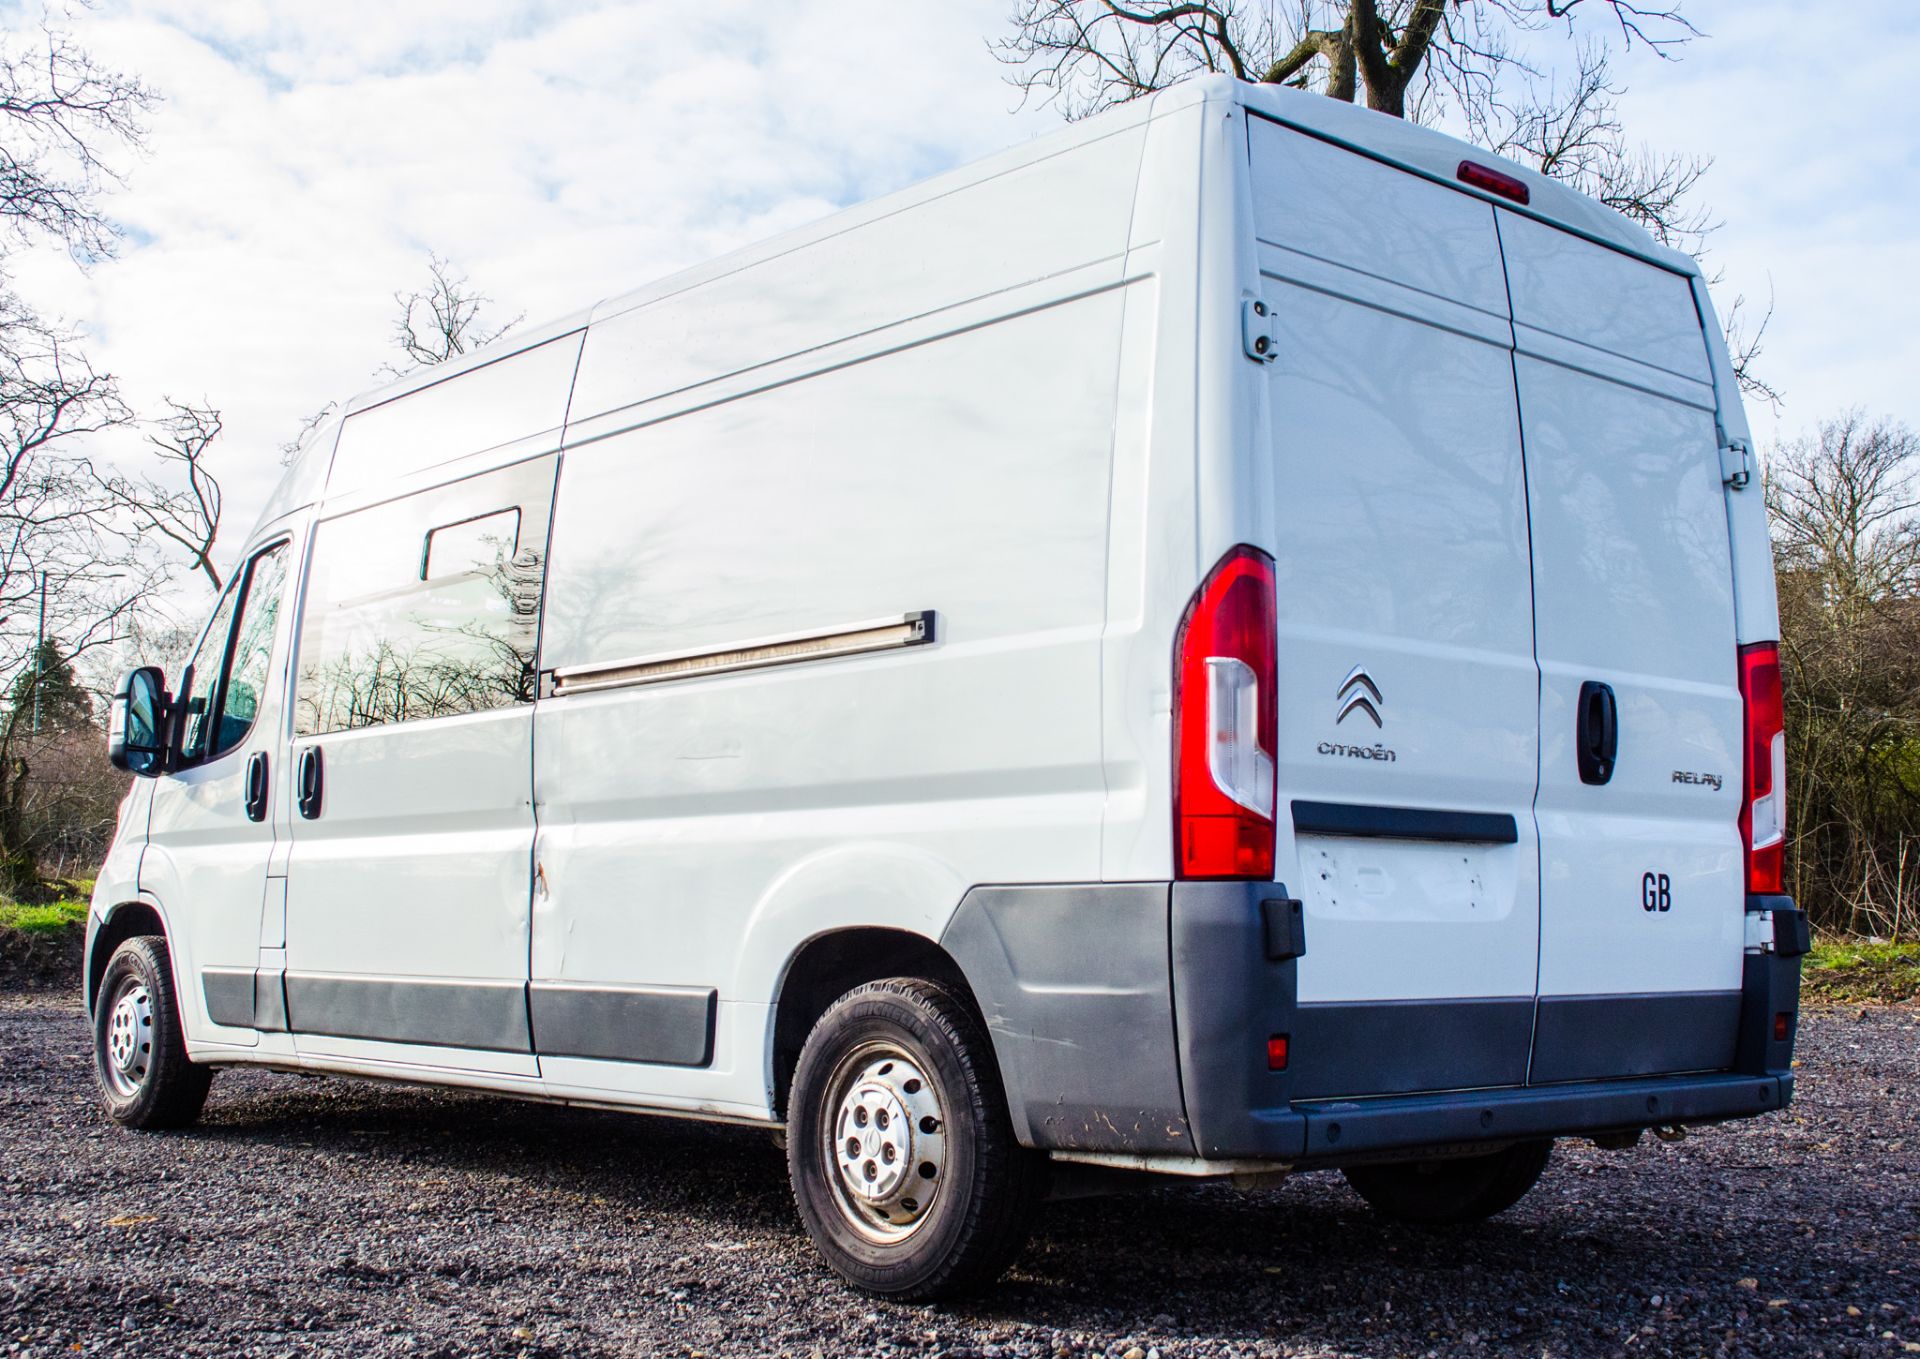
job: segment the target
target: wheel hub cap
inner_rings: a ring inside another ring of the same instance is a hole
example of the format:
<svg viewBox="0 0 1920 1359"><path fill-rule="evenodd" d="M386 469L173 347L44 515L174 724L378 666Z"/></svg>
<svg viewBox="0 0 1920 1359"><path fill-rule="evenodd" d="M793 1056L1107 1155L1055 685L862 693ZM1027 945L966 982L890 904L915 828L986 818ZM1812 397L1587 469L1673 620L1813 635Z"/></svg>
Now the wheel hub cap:
<svg viewBox="0 0 1920 1359"><path fill-rule="evenodd" d="M871 1239L894 1242L909 1234L922 1222L946 1172L946 1140L943 1114L929 1082L916 1063L896 1050L858 1054L843 1066L825 1150L834 1172L841 1210L851 1224Z"/></svg>
<svg viewBox="0 0 1920 1359"><path fill-rule="evenodd" d="M121 989L112 1001L105 1038L106 1073L116 1092L124 1096L136 1093L146 1078L151 1066L153 1035L153 1011L150 993L143 984L133 981Z"/></svg>

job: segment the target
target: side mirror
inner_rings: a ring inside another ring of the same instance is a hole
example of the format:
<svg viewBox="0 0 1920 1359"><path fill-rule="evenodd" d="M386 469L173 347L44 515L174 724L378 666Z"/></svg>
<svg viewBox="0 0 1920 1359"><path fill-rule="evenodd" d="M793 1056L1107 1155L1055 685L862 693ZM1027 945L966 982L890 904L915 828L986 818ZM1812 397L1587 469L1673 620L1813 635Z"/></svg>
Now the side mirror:
<svg viewBox="0 0 1920 1359"><path fill-rule="evenodd" d="M166 772L168 749L168 700L163 673L158 667L139 667L128 673L113 698L108 715L108 759L115 768L140 776L153 777Z"/></svg>

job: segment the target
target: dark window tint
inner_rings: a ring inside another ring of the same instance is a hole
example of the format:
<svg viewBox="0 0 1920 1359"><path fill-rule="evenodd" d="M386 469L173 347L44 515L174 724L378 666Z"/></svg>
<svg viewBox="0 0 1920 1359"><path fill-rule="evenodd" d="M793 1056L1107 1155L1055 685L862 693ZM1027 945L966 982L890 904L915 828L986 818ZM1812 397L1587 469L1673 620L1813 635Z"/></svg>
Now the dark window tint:
<svg viewBox="0 0 1920 1359"><path fill-rule="evenodd" d="M549 456L325 521L317 527L300 643L296 733L302 736L482 711L532 700L545 551L556 460Z"/></svg>

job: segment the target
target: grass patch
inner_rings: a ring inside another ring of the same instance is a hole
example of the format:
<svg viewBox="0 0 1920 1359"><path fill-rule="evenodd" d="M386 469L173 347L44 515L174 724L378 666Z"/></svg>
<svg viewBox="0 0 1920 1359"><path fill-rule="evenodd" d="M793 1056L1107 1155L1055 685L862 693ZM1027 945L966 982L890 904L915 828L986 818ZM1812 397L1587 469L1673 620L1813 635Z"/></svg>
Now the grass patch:
<svg viewBox="0 0 1920 1359"><path fill-rule="evenodd" d="M1895 943L1855 940L1819 940L1803 962L1802 985L1809 998L1846 1003L1892 1003L1920 999L1920 943Z"/></svg>
<svg viewBox="0 0 1920 1359"><path fill-rule="evenodd" d="M86 898L65 898L46 903L22 904L0 901L0 929L14 929L29 934L55 934L84 924L89 908Z"/></svg>

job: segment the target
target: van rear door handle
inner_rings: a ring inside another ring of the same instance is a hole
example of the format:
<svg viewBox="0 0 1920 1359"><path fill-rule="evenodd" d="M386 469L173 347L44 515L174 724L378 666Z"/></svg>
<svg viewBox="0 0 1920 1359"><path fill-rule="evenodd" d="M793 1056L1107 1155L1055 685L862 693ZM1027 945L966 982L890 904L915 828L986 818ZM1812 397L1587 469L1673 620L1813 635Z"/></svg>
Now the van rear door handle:
<svg viewBox="0 0 1920 1359"><path fill-rule="evenodd" d="M302 817L310 820L319 818L322 809L323 765L321 749L317 745L304 748L301 753L297 773L297 806Z"/></svg>
<svg viewBox="0 0 1920 1359"><path fill-rule="evenodd" d="M1580 778L1585 784L1603 785L1609 782L1614 771L1617 756L1618 730L1617 701L1609 685L1596 681L1582 683L1578 704L1576 743Z"/></svg>
<svg viewBox="0 0 1920 1359"><path fill-rule="evenodd" d="M266 817L269 788L269 768L267 751L257 751L250 758L246 771L244 808L249 821L262 822Z"/></svg>

